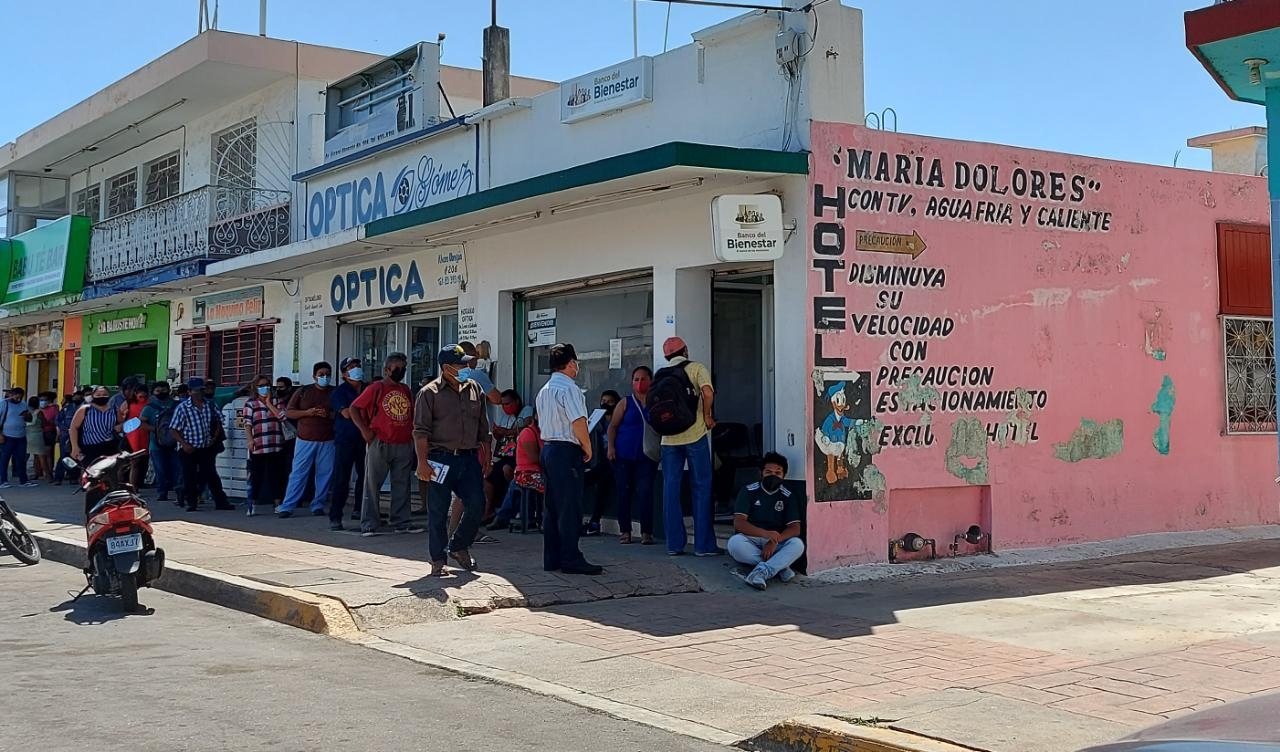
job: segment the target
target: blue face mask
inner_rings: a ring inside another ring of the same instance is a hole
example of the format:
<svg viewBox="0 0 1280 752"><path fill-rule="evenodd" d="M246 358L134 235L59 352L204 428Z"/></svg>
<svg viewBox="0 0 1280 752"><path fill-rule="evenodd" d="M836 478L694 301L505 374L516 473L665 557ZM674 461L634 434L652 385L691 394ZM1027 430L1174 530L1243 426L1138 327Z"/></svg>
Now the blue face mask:
<svg viewBox="0 0 1280 752"><path fill-rule="evenodd" d="M257 393L261 396L266 396L270 393L271 389L269 386L258 386L257 389Z"/></svg>
<svg viewBox="0 0 1280 752"><path fill-rule="evenodd" d="M460 382L466 382L472 379L472 368L460 368L457 377Z"/></svg>
<svg viewBox="0 0 1280 752"><path fill-rule="evenodd" d="M349 369L347 378L355 381L363 381L364 371L359 367Z"/></svg>
<svg viewBox="0 0 1280 752"><path fill-rule="evenodd" d="M321 376L316 378L316 383L318 387L325 388L330 385L330 376Z"/></svg>
<svg viewBox="0 0 1280 752"><path fill-rule="evenodd" d="M47 400L40 400L38 404L40 408L44 408L48 406L48 404L49 404Z"/></svg>

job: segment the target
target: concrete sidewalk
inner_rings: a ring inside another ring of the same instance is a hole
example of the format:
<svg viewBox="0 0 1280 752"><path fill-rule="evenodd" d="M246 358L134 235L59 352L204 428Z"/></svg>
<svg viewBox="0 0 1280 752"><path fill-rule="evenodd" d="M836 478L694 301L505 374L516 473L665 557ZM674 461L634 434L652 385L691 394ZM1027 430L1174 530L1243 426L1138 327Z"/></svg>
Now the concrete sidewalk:
<svg viewBox="0 0 1280 752"><path fill-rule="evenodd" d="M545 694L635 721L722 743L746 738L794 716L813 713L881 721L881 725L995 752L1067 752L1206 707L1280 688L1280 541L1265 537L1224 545L1164 550L1073 563L909 575L849 584L819 584L805 578L758 593L745 587L730 562L720 559L666 558L661 547L619 546L614 538L583 539L589 556L610 568L605 578L575 578L541 572L539 536L498 535L503 542L474 548L483 573L427 580L423 535L370 538L328 532L325 518L276 519L213 511L190 514L156 503L157 535L173 560L232 586L274 588L342 602L356 625L342 638L440 668ZM45 533L81 541L80 500L65 488L6 491L13 505ZM242 608L229 589L196 596Z"/></svg>
<svg viewBox="0 0 1280 752"><path fill-rule="evenodd" d="M327 517L299 516L281 521L270 514L247 518L242 511L203 511L188 513L168 502L151 503L158 544L165 549L168 560L209 574L210 579L230 577L337 601L349 611L359 629L447 620L500 608L588 602L594 600L698 591L698 579L662 556L661 547L646 547L644 552L625 552L601 539L585 539L591 558L607 568L604 574L593 578L542 571L542 538L535 532L525 536L499 533L499 543L473 546L472 553L481 567L475 574L450 567L451 577L429 578L426 534L360 537L356 523L342 533L329 531ZM72 545L84 545L83 497L71 494L75 487L8 488L4 494L36 533ZM182 594L200 596L185 586Z"/></svg>

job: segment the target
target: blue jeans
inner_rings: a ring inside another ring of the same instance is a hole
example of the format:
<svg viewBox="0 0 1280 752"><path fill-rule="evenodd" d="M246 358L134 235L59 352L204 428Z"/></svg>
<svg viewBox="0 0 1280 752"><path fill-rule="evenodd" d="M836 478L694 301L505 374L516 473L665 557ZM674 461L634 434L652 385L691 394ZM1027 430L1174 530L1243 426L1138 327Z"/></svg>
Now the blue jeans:
<svg viewBox="0 0 1280 752"><path fill-rule="evenodd" d="M454 454L444 451L432 451L429 455L430 460L448 466L444 483L426 482L428 503L428 544L431 561L437 563L445 562L448 552L466 551L475 540L484 508L483 472L477 454ZM463 514L451 540L448 537L449 509L454 493L458 496L463 505Z"/></svg>
<svg viewBox="0 0 1280 752"><path fill-rule="evenodd" d="M27 440L25 435L17 438L5 436L4 443L0 445L0 482L8 482L10 462L12 463L14 475L19 483L28 483L28 478L26 470L27 456Z"/></svg>
<svg viewBox="0 0 1280 752"><path fill-rule="evenodd" d="M661 463L664 484L663 503L663 518L668 552L683 552L687 540L685 532L681 496L684 467L687 460L691 475L692 507L695 533L694 548L696 553L711 553L717 551L711 495L712 475L712 463L709 436L704 436L697 441L686 445L663 445Z"/></svg>
<svg viewBox="0 0 1280 752"><path fill-rule="evenodd" d="M178 450L173 447L154 446L151 450L150 454L155 474L157 492L160 498L167 498L170 493L181 488Z"/></svg>
<svg viewBox="0 0 1280 752"><path fill-rule="evenodd" d="M353 509L353 515L360 516L364 496L366 452L366 445L362 437L357 436L355 440L346 440L335 444L336 467L332 485L329 518L331 523L341 523L348 498L351 497L350 483L354 472L356 482Z"/></svg>
<svg viewBox="0 0 1280 752"><path fill-rule="evenodd" d="M632 520L633 500L635 513L639 520L642 534L651 536L654 527L653 510L653 485L658 465L642 454L638 459L625 459L619 456L613 464L616 491L617 517L621 533L629 535L632 531Z"/></svg>
<svg viewBox="0 0 1280 752"><path fill-rule="evenodd" d="M335 445L333 441L315 442L298 438L296 444L293 463L284 500L278 510L282 512L293 511L300 504L313 470L315 474L315 493L310 505L311 512L323 511L326 507L336 459Z"/></svg>
<svg viewBox="0 0 1280 752"><path fill-rule="evenodd" d="M566 567L584 566L586 561L579 548L579 539L582 528L582 501L584 493L584 460L581 447L573 442L545 442L541 455L541 460L546 488L544 499L543 533L544 545L544 570L550 571Z"/></svg>
<svg viewBox="0 0 1280 752"><path fill-rule="evenodd" d="M773 578L800 558L805 549L803 542L797 537L788 538L779 544L771 557L766 562L762 557L763 548L768 539L737 533L730 538L727 544L728 553L738 563L754 567L763 567L767 579Z"/></svg>

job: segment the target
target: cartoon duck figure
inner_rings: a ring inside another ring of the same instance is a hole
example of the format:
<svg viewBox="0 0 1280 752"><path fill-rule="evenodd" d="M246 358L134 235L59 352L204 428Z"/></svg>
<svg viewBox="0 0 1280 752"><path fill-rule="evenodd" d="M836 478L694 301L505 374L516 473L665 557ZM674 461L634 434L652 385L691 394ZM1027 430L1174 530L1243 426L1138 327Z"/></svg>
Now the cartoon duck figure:
<svg viewBox="0 0 1280 752"><path fill-rule="evenodd" d="M846 415L848 408L847 398L845 392L846 382L841 381L831 385L824 394L831 404L832 411L815 432L815 443L827 458L826 481L830 486L848 477L848 472L845 451L849 430L853 427L853 420Z"/></svg>

